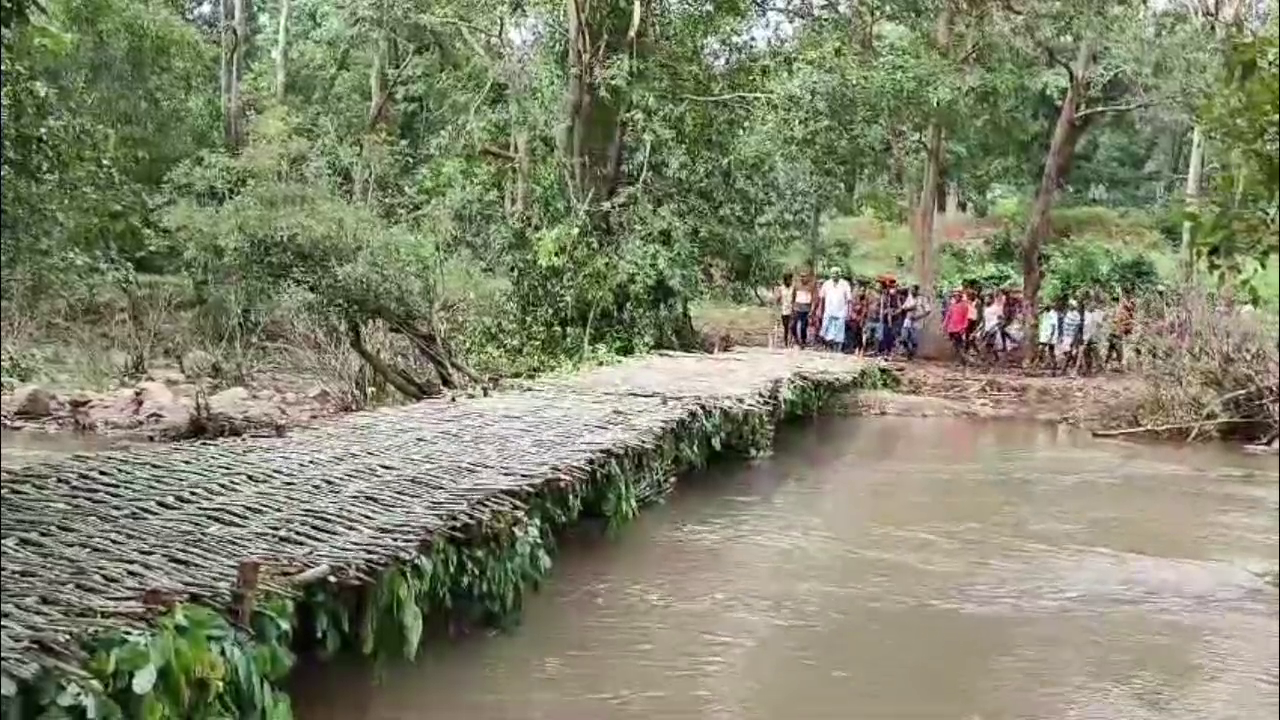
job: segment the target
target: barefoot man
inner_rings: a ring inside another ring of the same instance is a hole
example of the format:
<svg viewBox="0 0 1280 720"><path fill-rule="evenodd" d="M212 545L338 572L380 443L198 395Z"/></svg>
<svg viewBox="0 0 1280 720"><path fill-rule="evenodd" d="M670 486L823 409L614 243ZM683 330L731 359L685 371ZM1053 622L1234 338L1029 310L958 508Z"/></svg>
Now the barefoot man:
<svg viewBox="0 0 1280 720"><path fill-rule="evenodd" d="M832 267L828 280L824 281L820 291L820 296L822 303L822 314L821 337L828 349L839 351L843 346L850 303L852 299L852 288L843 277L839 267Z"/></svg>

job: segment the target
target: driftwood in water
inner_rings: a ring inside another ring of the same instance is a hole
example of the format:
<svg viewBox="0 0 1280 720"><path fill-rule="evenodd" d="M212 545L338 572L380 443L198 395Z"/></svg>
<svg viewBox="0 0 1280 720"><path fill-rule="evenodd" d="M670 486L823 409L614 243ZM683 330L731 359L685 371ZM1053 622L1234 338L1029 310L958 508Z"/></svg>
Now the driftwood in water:
<svg viewBox="0 0 1280 720"><path fill-rule="evenodd" d="M1223 418L1203 421L1152 426L1145 426L1111 430L1093 430L1092 434L1096 437L1113 437L1143 434L1150 434L1166 432L1177 430L1194 430L1202 427L1218 425L1251 423L1257 421L1241 418Z"/></svg>

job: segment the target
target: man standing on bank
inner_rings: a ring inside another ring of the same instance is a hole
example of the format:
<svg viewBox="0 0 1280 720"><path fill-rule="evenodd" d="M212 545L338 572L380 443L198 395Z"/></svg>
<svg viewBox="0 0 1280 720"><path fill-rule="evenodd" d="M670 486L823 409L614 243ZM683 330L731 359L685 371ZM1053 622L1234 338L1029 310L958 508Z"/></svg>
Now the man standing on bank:
<svg viewBox="0 0 1280 720"><path fill-rule="evenodd" d="M820 335L827 348L839 352L843 346L852 297L852 289L847 280L843 278L840 267L832 267L829 278L822 284L819 294L822 304L822 322Z"/></svg>

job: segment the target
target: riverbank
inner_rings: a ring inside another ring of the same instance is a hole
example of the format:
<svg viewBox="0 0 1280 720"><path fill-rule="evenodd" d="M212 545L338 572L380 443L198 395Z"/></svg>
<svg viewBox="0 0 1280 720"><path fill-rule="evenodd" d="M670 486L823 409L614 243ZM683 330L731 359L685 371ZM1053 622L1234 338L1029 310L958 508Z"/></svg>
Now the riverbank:
<svg viewBox="0 0 1280 720"><path fill-rule="evenodd" d="M267 357L259 358L251 371L232 372L212 354L192 350L176 361L167 357L149 358L146 372L127 380L123 369L129 362L85 339L56 345L42 354L61 359L46 364L41 381L6 382L0 393L0 427L14 444L32 448L122 447L140 443L246 435L278 435L356 411L407 404L405 397L371 382L354 352L315 333L294 338L297 348L278 343ZM768 318L761 315L763 308L715 306L699 307L694 321L702 330L704 350L709 353L725 352L737 347L768 347ZM621 359L584 357L578 369L589 369L593 364ZM85 357L107 357L91 367ZM505 381L491 376L489 383L495 389ZM763 335L751 336L752 328L765 327ZM704 326L705 317L713 317L716 327ZM732 328L717 326L727 320Z"/></svg>
<svg viewBox="0 0 1280 720"><path fill-rule="evenodd" d="M81 457L32 469L5 468L3 497L4 717L31 718L54 704L90 715L288 717L291 712L282 684L298 648L413 659L429 628L476 625L505 626L519 614L525 595L550 572L556 533L582 519L600 518L612 529L632 518L641 507L664 496L678 477L719 457L767 453L778 422L818 413L837 394L882 382L878 364L854 358L756 350L715 355L659 355L534 384L522 391L355 414L282 438L170 445L160 450Z"/></svg>
<svg viewBox="0 0 1280 720"><path fill-rule="evenodd" d="M1065 423L1103 434L1181 441L1222 438L1234 441L1253 451L1276 452L1278 375L1275 345L1249 323L1226 327L1194 301L1178 309L1191 343L1175 347L1165 335L1136 335L1131 352L1141 360L1127 364L1125 372L1053 376L1012 366L895 359L893 364L901 383L892 393L882 391L864 394L851 409L862 414L1027 419ZM10 442L50 432L66 438L70 447L83 434L91 439L85 444L100 445L99 438L123 443L232 435L278 435L362 408L403 402L395 393L368 394L368 387L346 376L344 382L324 382L325 373L302 372L298 363L252 374L231 387L207 377L210 358L191 357L176 368L153 370L141 382L98 393L29 385L0 395L0 421ZM776 320L768 307L709 303L695 307L693 322L709 354L744 347L776 347ZM57 446L59 442L21 441L17 444ZM365 387L364 395L353 395L352 387Z"/></svg>
<svg viewBox="0 0 1280 720"><path fill-rule="evenodd" d="M892 361L902 382L897 393L864 394L852 410L863 414L1034 419L1063 423L1088 429L1098 435L1182 442L1225 440L1253 452L1276 453L1280 448L1280 355L1273 318L1260 315L1226 315L1201 292L1189 292L1162 305L1143 308L1136 322L1137 331L1127 341L1124 367L1086 375L1070 372L1054 375L1008 363L989 364L976 359L965 367L954 361L907 360L897 355ZM727 344L776 346L779 341L776 320L764 306L749 308L719 305L706 307L697 319L700 331Z"/></svg>
<svg viewBox="0 0 1280 720"><path fill-rule="evenodd" d="M199 437L215 437L250 434L278 434L290 427L299 427L355 409L323 386L289 374L267 374L239 385L214 384L184 375L179 369L148 372L142 380L101 391L35 384L22 385L0 395L0 427L12 432L81 433L131 440L167 441Z"/></svg>
<svg viewBox="0 0 1280 720"><path fill-rule="evenodd" d="M80 393L60 394L40 389L24 391L45 396L35 413L15 413L25 392L3 395L3 422L6 464L51 458L67 453L143 446L151 442L226 435L278 435L341 416L349 411L322 388L314 387L308 392L296 392L297 381L278 381L275 386L234 387L204 397L197 386L172 373L104 394ZM966 368L947 362L928 361L900 362L888 363L896 380L895 389L869 389L850 397L846 411L859 415L1026 420L1066 424L1102 434L1143 435L1125 425L1116 410L1136 402L1143 390L1142 380L1129 374L1107 373L1090 376L1050 376L1024 373L1018 368L973 366ZM1244 447L1251 452L1277 452L1276 442Z"/></svg>
<svg viewBox="0 0 1280 720"><path fill-rule="evenodd" d="M213 384L197 373L189 376L176 367L150 371L141 381L102 392L63 388L57 385L28 385L0 394L0 425L10 434L82 434L93 438L86 445L159 441L247 434L267 435L283 433L358 409L346 398L310 378L286 371L261 373L239 385ZM1098 415L1100 400L1133 391L1137 385L1125 377L1110 375L1085 378L1043 378L1005 369L960 368L945 362L896 362L893 367L902 382L895 392L876 391L860 399L860 411L870 414L1023 418L1064 420L1078 424ZM695 323L713 353L737 347L769 347L773 318L766 307L707 305L695 313ZM58 442L39 439L27 444L57 446ZM395 403L395 396L381 399L380 404Z"/></svg>
<svg viewBox="0 0 1280 720"><path fill-rule="evenodd" d="M1105 425L1104 417L1118 398L1131 397L1140 391L1141 383L1130 376L1115 374L1081 377L1057 377L1029 374L1010 368L964 368L952 363L919 361L890 363L900 384L894 392L881 391L864 393L853 399L854 409L863 414L914 417L968 417L984 419L1018 419L1062 423L1089 429L1099 429Z"/></svg>

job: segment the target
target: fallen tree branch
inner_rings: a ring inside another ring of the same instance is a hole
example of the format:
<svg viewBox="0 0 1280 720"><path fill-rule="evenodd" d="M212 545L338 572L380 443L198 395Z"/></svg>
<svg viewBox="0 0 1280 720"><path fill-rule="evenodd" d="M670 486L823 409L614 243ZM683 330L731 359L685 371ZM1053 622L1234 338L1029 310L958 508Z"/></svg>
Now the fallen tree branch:
<svg viewBox="0 0 1280 720"><path fill-rule="evenodd" d="M776 97L772 94L768 93L740 92L714 96L684 95L678 96L682 99L699 101L714 102L738 99L764 99Z"/></svg>
<svg viewBox="0 0 1280 720"><path fill-rule="evenodd" d="M480 153L498 159L510 162L516 162L518 158L515 154L492 145L484 145L480 147Z"/></svg>
<svg viewBox="0 0 1280 720"><path fill-rule="evenodd" d="M1224 418L1220 419L1186 423L1182 423L1154 426L1145 426L1113 430L1092 430L1093 437L1114 437L1138 434L1163 432L1173 430L1197 428L1214 425L1250 423L1257 422L1257 420L1242 418Z"/></svg>
<svg viewBox="0 0 1280 720"><path fill-rule="evenodd" d="M1150 106L1154 103L1148 101L1142 101L1133 103L1119 105L1103 106L1081 110L1076 113L1075 119L1077 122L1084 118L1096 115L1115 113L1129 112Z"/></svg>
<svg viewBox="0 0 1280 720"><path fill-rule="evenodd" d="M310 584L326 578L333 573L332 567L327 563L305 571L288 576L284 579L288 584L296 586L301 586Z"/></svg>
<svg viewBox="0 0 1280 720"><path fill-rule="evenodd" d="M390 365L364 344L360 323L353 320L348 323L349 342L352 348L376 375L381 377L400 393L412 400L416 401L437 393L432 392L432 389L419 382L401 370Z"/></svg>

